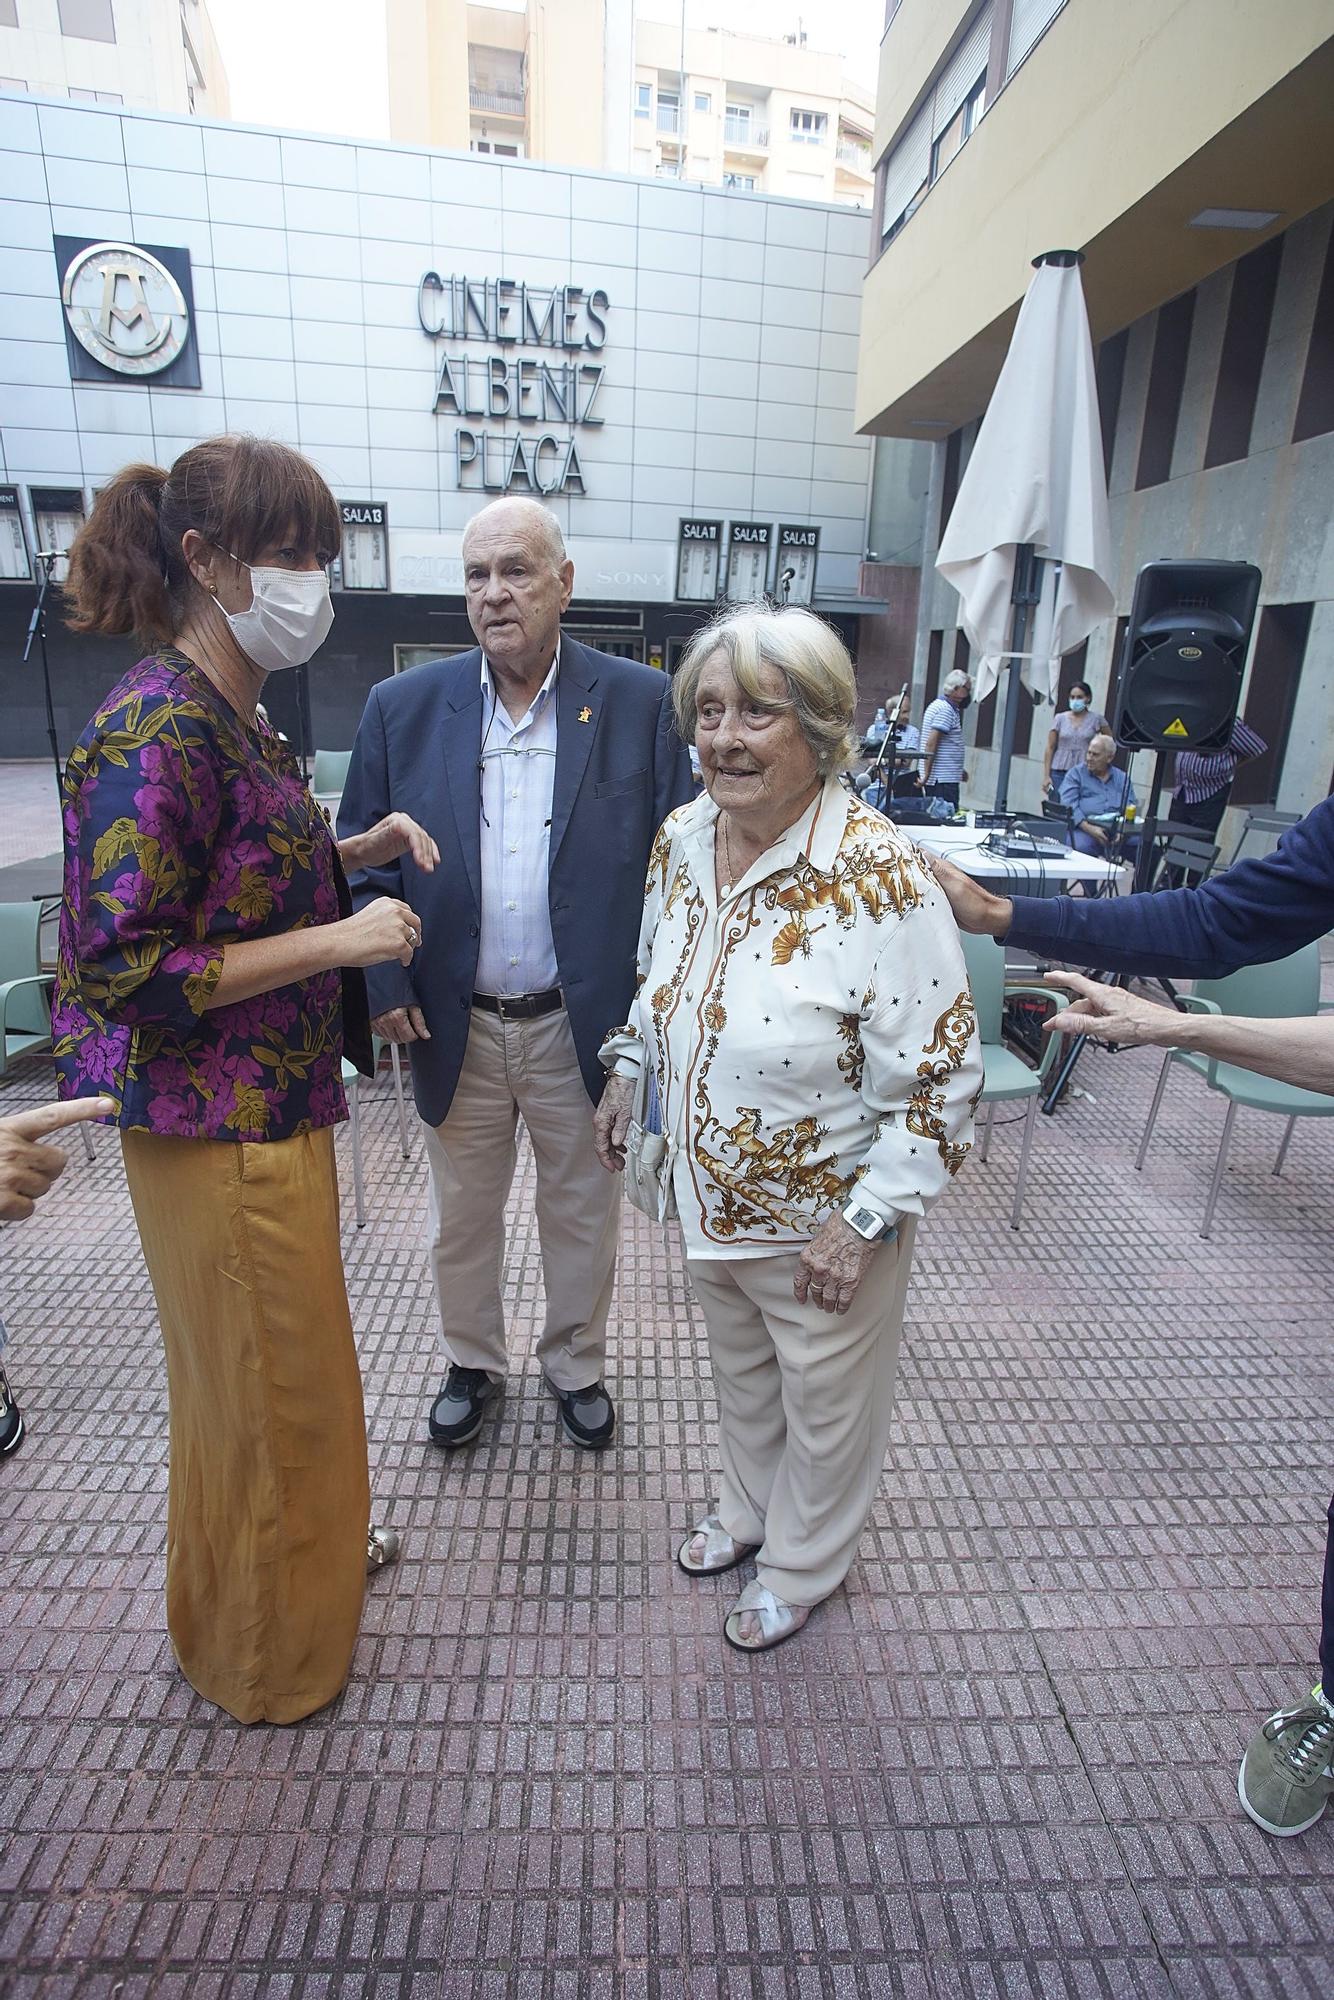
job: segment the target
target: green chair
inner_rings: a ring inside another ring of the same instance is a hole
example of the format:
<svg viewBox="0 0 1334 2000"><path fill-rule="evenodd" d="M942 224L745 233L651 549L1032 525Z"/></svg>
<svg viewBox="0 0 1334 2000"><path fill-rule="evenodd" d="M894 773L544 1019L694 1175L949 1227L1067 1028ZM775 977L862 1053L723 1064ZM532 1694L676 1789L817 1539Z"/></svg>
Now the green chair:
<svg viewBox="0 0 1334 2000"><path fill-rule="evenodd" d="M51 1050L51 997L54 987L54 975L41 969L39 936L42 912L40 903L31 901L23 903L0 903L0 1077L6 1075L12 1062L27 1055ZM78 1127L86 1158L95 1158L90 1130L85 1123Z"/></svg>
<svg viewBox="0 0 1334 2000"><path fill-rule="evenodd" d="M311 784L312 791L316 796L340 794L344 788L352 752L316 749L314 753L313 774Z"/></svg>
<svg viewBox="0 0 1334 2000"><path fill-rule="evenodd" d="M353 1160L354 1201L356 1228L364 1228L366 1221L366 1212L360 1118L360 1086L364 1079L350 1061L344 1058L340 1069L348 1103ZM383 1047L389 1046L401 1149L404 1159L411 1158L411 1152L401 1065L401 1051L397 1044L372 1037L374 1061L378 1070Z"/></svg>
<svg viewBox="0 0 1334 2000"><path fill-rule="evenodd" d="M1005 1003L1013 997L1045 998L1059 1008L1068 1004L1068 997L1045 985L1006 984L1004 950L989 937L960 936L976 1009L984 1060L984 1079L978 1102L986 1107L978 1150L979 1161L987 1163L995 1107L998 1103L1027 1101L1018 1172L1010 1222L1012 1229L1018 1229L1035 1120L1043 1083L1060 1049L1060 1037L1049 1037L1036 1070L1003 1045L1002 1028Z"/></svg>
<svg viewBox="0 0 1334 2000"><path fill-rule="evenodd" d="M1334 1098L1192 1052L1172 1050L1165 1055L1135 1165L1141 1171L1173 1063L1177 1063L1203 1077L1208 1088L1222 1094L1228 1104L1200 1234L1208 1239L1227 1161L1234 1120L1239 1106L1285 1116L1286 1126L1272 1173L1280 1175L1298 1117L1334 1117ZM1310 1016L1320 1011L1320 948L1315 941L1287 959L1247 968L1219 979L1197 981L1193 993L1182 997L1182 1005L1194 1012L1276 1019Z"/></svg>

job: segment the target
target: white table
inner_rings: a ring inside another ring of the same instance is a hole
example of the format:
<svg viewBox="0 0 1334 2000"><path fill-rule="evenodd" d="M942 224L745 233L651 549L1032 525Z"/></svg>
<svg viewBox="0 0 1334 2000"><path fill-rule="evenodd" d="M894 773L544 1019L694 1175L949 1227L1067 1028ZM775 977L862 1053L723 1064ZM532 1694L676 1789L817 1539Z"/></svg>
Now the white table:
<svg viewBox="0 0 1334 2000"><path fill-rule="evenodd" d="M936 827L904 828L907 834L925 848L950 860L967 874L980 881L1003 883L1006 888L1022 893L1026 888L1047 884L1072 882L1101 883L1120 878L1122 865L1067 848L1058 856L991 853L983 844L988 836L985 830L944 824Z"/></svg>

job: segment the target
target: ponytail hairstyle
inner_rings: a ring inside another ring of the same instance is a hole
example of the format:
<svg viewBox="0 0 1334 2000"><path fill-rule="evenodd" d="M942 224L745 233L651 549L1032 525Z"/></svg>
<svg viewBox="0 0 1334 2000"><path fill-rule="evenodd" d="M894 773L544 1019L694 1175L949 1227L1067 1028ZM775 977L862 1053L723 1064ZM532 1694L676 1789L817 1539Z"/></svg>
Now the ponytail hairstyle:
<svg viewBox="0 0 1334 2000"><path fill-rule="evenodd" d="M216 549L249 562L279 543L328 563L338 554L341 538L340 509L324 479L308 460L286 444L245 435L228 435L206 440L183 453L168 471L142 463L126 466L97 496L91 514L72 544L64 590L71 630L113 636L134 633L147 643L165 644L177 634L200 587L188 569L182 548L184 534L193 529Z"/></svg>

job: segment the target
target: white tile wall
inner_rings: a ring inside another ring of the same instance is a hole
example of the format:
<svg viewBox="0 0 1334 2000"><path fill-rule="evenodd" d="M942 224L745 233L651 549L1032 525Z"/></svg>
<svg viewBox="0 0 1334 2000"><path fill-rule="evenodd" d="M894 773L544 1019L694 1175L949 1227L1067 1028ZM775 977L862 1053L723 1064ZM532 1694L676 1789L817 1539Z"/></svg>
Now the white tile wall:
<svg viewBox="0 0 1334 2000"><path fill-rule="evenodd" d="M852 429L856 331L870 220L838 209L516 163L321 140L74 106L0 103L0 403L5 477L20 483L101 480L133 454L169 459L186 442L230 425L299 442L347 497L384 499L394 531L455 536L483 497L453 486L455 420L432 410L442 345L425 340L416 322L416 286L423 269L606 289L611 301L598 425L577 433L589 494L558 504L571 534L607 548L631 542L655 549L667 574L681 513L819 522L835 575L850 593L863 531L869 447ZM70 387L51 231L181 245L191 251L203 385L198 393L114 382Z"/></svg>

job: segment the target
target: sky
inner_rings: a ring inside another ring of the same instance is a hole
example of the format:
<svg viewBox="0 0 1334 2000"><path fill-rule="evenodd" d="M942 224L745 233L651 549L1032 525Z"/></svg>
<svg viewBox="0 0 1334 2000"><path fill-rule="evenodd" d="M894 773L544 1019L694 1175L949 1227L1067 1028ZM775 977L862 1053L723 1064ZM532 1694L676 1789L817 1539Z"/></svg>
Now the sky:
<svg viewBox="0 0 1334 2000"><path fill-rule="evenodd" d="M230 82L233 117L241 122L370 138L388 137L384 0L281 0L207 0ZM850 75L873 86L885 0L824 0L801 11L786 0L684 0L689 28L718 27L776 37L805 28L811 47L845 54ZM638 10L645 19L679 21L681 0L638 0ZM550 0L549 17L559 14L560 0Z"/></svg>

